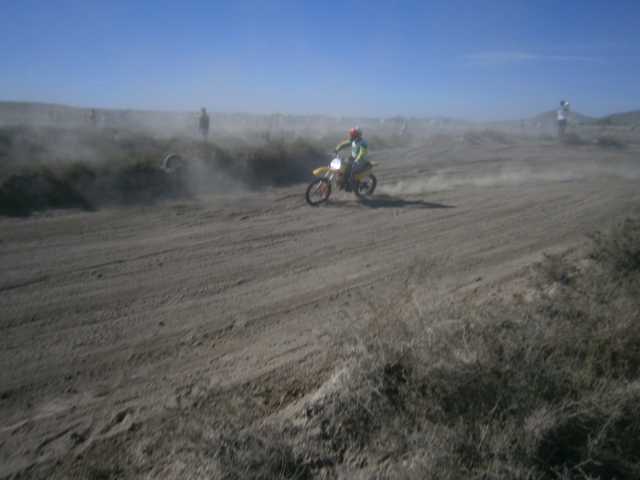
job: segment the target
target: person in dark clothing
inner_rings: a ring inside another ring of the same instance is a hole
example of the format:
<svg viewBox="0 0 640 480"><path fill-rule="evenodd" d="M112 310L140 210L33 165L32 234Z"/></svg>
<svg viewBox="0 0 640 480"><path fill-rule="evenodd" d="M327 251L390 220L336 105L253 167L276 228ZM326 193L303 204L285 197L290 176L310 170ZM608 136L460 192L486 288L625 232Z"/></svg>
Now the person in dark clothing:
<svg viewBox="0 0 640 480"><path fill-rule="evenodd" d="M199 121L199 129L201 133L204 140L207 140L209 128L209 117L206 112L206 108L202 107L200 116Z"/></svg>

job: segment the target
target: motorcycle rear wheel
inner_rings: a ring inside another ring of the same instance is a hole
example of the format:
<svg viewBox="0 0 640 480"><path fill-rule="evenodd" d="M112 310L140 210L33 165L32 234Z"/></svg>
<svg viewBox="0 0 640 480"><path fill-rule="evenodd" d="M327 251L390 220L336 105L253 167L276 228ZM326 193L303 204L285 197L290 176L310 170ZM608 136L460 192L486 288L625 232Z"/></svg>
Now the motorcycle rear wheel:
<svg viewBox="0 0 640 480"><path fill-rule="evenodd" d="M364 178L361 180L356 182L354 192L357 197L362 197L366 195L372 195L377 185L377 178L373 174L369 174L369 176Z"/></svg>
<svg viewBox="0 0 640 480"><path fill-rule="evenodd" d="M331 191L331 182L326 178L317 178L311 182L307 188L305 195L306 201L312 206L316 206L324 202L329 198Z"/></svg>

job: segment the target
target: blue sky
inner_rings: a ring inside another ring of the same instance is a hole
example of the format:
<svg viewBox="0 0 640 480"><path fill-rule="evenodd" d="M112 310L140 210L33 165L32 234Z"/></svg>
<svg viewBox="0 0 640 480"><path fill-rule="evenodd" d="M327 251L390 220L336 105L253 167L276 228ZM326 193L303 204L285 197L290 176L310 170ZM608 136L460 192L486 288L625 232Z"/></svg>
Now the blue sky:
<svg viewBox="0 0 640 480"><path fill-rule="evenodd" d="M388 117L397 115L422 117L447 116L477 120L525 119L556 107L561 98L570 101L574 111L593 116L640 109L640 0L489 1L429 0L360 1L246 0L221 1L167 0L4 0L0 22L0 100L44 102L91 108L124 108L162 110L196 110L205 105L209 111L257 113L318 114L341 116Z"/></svg>

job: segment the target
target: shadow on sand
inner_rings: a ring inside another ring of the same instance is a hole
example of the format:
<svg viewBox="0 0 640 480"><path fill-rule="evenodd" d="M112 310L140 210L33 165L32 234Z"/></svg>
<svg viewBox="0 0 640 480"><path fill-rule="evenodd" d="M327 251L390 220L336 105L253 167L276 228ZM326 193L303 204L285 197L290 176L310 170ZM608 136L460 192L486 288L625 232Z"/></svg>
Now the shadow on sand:
<svg viewBox="0 0 640 480"><path fill-rule="evenodd" d="M382 208L417 208L426 209L449 208L457 208L453 206L427 202L420 200L408 200L386 196L376 196L374 197L363 197L359 199L359 204L373 209Z"/></svg>

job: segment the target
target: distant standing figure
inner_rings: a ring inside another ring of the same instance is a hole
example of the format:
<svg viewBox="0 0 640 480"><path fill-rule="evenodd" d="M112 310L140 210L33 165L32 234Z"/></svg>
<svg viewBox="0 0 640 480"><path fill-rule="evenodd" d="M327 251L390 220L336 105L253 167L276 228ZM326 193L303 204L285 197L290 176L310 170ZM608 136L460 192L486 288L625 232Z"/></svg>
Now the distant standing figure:
<svg viewBox="0 0 640 480"><path fill-rule="evenodd" d="M565 131L569 109L569 103L562 100L560 102L560 107L557 111L558 119L558 135L561 136L565 133Z"/></svg>
<svg viewBox="0 0 640 480"><path fill-rule="evenodd" d="M209 124L209 117L206 112L206 110L204 107L201 109L201 113L199 121L199 129L201 133L204 140L206 140L208 136Z"/></svg>
<svg viewBox="0 0 640 480"><path fill-rule="evenodd" d="M97 122L97 117L95 109L92 109L89 115L89 119L92 125L95 126L96 126Z"/></svg>

